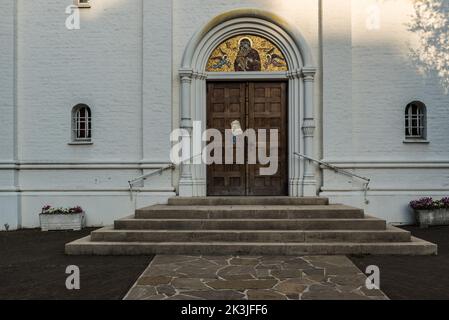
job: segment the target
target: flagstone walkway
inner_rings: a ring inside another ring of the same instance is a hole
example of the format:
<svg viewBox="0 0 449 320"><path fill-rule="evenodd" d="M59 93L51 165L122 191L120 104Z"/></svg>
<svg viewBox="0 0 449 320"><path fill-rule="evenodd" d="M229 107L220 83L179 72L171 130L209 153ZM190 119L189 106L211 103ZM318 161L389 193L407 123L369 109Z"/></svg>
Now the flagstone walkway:
<svg viewBox="0 0 449 320"><path fill-rule="evenodd" d="M308 256L298 257L284 256L278 257L262 256L176 256L157 255L124 298L128 300L287 300L312 300L349 299L353 300L380 299L388 299L381 290L368 290L365 285L366 276L345 256Z"/></svg>

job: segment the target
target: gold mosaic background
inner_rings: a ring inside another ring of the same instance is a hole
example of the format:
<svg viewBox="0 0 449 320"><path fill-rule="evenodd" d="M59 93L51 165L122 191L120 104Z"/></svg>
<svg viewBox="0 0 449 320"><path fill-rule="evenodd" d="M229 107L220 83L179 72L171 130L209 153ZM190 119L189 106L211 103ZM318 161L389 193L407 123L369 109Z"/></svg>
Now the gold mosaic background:
<svg viewBox="0 0 449 320"><path fill-rule="evenodd" d="M259 52L261 63L261 71L269 72L284 71L288 71L288 66L284 56L280 50L269 40L259 36L253 35L240 35L228 39L222 43L214 50L209 58L206 69L209 72L235 72L234 65L235 60L239 51L239 43L242 38L249 38L252 43L252 48Z"/></svg>

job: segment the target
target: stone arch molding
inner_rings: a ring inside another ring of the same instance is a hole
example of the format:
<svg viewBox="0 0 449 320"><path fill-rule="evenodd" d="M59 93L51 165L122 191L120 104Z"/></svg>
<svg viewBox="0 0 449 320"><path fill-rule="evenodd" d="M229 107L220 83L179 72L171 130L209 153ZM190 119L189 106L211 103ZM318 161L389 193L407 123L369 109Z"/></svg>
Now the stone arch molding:
<svg viewBox="0 0 449 320"><path fill-rule="evenodd" d="M293 153L297 152L313 157L313 141L315 125L313 99L316 68L312 56L310 47L302 36L291 23L269 12L256 9L239 9L221 14L209 22L192 37L184 53L179 74L181 85L180 111L181 115L180 127L185 132L192 133L193 121L201 121L203 131L206 121L206 80L229 80L284 79L289 81L289 99L288 106L289 132L288 136L289 142L289 196L316 196L316 183L314 169L308 161L304 162ZM229 73L205 72L208 59L213 50L221 43L228 38L240 34L252 34L261 36L266 38L278 46L283 53L289 65L289 71L279 72L235 72ZM179 195L189 197L206 196L206 166L182 163L179 185ZM190 154L195 155L192 149Z"/></svg>

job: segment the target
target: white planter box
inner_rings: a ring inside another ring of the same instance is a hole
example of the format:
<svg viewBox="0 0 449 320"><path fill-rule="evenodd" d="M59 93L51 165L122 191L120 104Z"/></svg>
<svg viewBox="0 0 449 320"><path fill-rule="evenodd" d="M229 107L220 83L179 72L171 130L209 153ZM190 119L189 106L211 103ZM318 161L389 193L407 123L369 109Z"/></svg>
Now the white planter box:
<svg viewBox="0 0 449 320"><path fill-rule="evenodd" d="M40 223L42 231L61 230L71 230L78 231L82 229L85 225L85 213L69 214L40 214Z"/></svg>
<svg viewBox="0 0 449 320"><path fill-rule="evenodd" d="M421 228L426 228L430 226L434 226L449 225L449 209L436 209L432 210L415 210L416 217L419 224Z"/></svg>

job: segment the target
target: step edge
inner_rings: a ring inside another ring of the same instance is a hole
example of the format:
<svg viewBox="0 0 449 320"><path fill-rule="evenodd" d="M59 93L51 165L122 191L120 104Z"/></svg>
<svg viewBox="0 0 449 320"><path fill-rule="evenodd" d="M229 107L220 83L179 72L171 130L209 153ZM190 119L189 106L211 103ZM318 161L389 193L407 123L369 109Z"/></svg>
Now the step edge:
<svg viewBox="0 0 449 320"><path fill-rule="evenodd" d="M380 221L386 222L385 220L372 217L368 217L364 218L312 218L290 219L253 219L249 218L245 219L209 219L205 218L201 219L171 219L153 218L155 219L147 218L148 219L142 218L124 218L115 221L126 222L131 222L129 221L138 222L143 222L147 221L154 222L158 222L162 221L167 222L175 222L173 221L182 222L186 222L190 221L191 222L212 221L217 222L232 221L236 221L240 222L244 221L253 222L264 221L268 222L283 221L327 221L331 222L336 221Z"/></svg>
<svg viewBox="0 0 449 320"><path fill-rule="evenodd" d="M212 229L208 230L202 229L185 229L180 230L162 229L147 229L141 230L137 229L110 229L108 230L98 230L91 232L94 233L160 233L229 233L256 233L275 234L284 233L288 234L301 233L311 234L318 233L324 233L331 234L335 233L344 234L348 234L352 233L359 234L367 233L374 234L409 234L405 230L404 232L391 230L323 230L284 230L280 229L272 230L244 230Z"/></svg>
<svg viewBox="0 0 449 320"><path fill-rule="evenodd" d="M211 211L219 210L226 211L236 210L247 211L254 211L258 210L262 211L277 210L289 210L289 209L298 211L303 210L319 211L320 210L333 210L342 211L346 210L351 211L363 211L363 209L355 207L345 205L337 204L333 204L329 205L318 205L314 206L308 205L155 205L147 207L136 209L137 212L169 211L179 211L183 210L198 211Z"/></svg>
<svg viewBox="0 0 449 320"><path fill-rule="evenodd" d="M301 242L282 242L278 243L266 242L196 242L109 242L91 241L85 238L66 244L66 246L71 245L94 245L111 246L116 245L135 246L133 245L142 246L151 246L155 245L160 246L173 245L171 246L180 245L203 246L215 246L219 245L228 246L268 246L272 247L281 246L348 246L385 246L389 247L396 246L422 246L437 247L437 245L426 241L394 242L374 242L370 243L358 242L307 242L309 243Z"/></svg>

